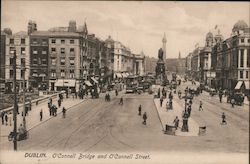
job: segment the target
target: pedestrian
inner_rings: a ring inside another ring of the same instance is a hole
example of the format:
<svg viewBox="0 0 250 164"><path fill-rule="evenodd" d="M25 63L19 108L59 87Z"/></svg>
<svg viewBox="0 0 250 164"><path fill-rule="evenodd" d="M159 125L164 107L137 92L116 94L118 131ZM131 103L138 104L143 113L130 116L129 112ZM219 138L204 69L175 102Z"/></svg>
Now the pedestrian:
<svg viewBox="0 0 250 164"><path fill-rule="evenodd" d="M160 99L160 107L162 107L163 99L163 95Z"/></svg>
<svg viewBox="0 0 250 164"><path fill-rule="evenodd" d="M176 131L179 126L179 119L177 115L175 119L173 122L175 125Z"/></svg>
<svg viewBox="0 0 250 164"><path fill-rule="evenodd" d="M78 92L76 90L75 94L76 100L77 98Z"/></svg>
<svg viewBox="0 0 250 164"><path fill-rule="evenodd" d="M63 118L67 117L66 116L66 108L64 107L62 108Z"/></svg>
<svg viewBox="0 0 250 164"><path fill-rule="evenodd" d="M171 100L170 98L169 103L169 109L171 109L172 111L173 107L172 98Z"/></svg>
<svg viewBox="0 0 250 164"><path fill-rule="evenodd" d="M59 109L61 106L61 99L59 97L58 102Z"/></svg>
<svg viewBox="0 0 250 164"><path fill-rule="evenodd" d="M192 100L191 98L189 102L190 106L192 106Z"/></svg>
<svg viewBox="0 0 250 164"><path fill-rule="evenodd" d="M199 111L203 111L202 105L202 101L200 101Z"/></svg>
<svg viewBox="0 0 250 164"><path fill-rule="evenodd" d="M5 117L6 127L8 124L8 116L6 112Z"/></svg>
<svg viewBox="0 0 250 164"><path fill-rule="evenodd" d="M141 113L142 107L140 103L138 110L139 114L138 112L138 115L141 116Z"/></svg>
<svg viewBox="0 0 250 164"><path fill-rule="evenodd" d="M5 116L4 112L1 112L2 125L4 125L4 114Z"/></svg>
<svg viewBox="0 0 250 164"><path fill-rule="evenodd" d="M231 102L232 108L234 108L235 103L235 99L233 98L232 97Z"/></svg>
<svg viewBox="0 0 250 164"><path fill-rule="evenodd" d="M43 117L43 110L41 108L40 115L40 121L42 121Z"/></svg>
<svg viewBox="0 0 250 164"><path fill-rule="evenodd" d="M120 100L119 104L122 105L123 105L123 97L121 97Z"/></svg>
<svg viewBox="0 0 250 164"><path fill-rule="evenodd" d="M144 112L143 117L143 124L146 125L147 116L146 112Z"/></svg>
<svg viewBox="0 0 250 164"><path fill-rule="evenodd" d="M222 116L222 124L221 122L222 125L227 124L226 119L225 113L223 111Z"/></svg>
<svg viewBox="0 0 250 164"><path fill-rule="evenodd" d="M189 105L187 111L188 109L188 117L190 117L192 108L191 109L191 105Z"/></svg>
<svg viewBox="0 0 250 164"><path fill-rule="evenodd" d="M117 97L118 95L118 90L116 88L115 93Z"/></svg>

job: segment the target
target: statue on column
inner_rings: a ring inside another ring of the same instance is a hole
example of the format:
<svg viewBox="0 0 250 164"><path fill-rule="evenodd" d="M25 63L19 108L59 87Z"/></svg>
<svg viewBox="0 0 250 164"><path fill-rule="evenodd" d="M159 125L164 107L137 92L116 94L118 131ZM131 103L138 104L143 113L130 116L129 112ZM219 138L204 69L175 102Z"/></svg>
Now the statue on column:
<svg viewBox="0 0 250 164"><path fill-rule="evenodd" d="M165 77L165 64L163 58L163 51L161 47L158 52L158 59L156 67L156 78L163 80Z"/></svg>

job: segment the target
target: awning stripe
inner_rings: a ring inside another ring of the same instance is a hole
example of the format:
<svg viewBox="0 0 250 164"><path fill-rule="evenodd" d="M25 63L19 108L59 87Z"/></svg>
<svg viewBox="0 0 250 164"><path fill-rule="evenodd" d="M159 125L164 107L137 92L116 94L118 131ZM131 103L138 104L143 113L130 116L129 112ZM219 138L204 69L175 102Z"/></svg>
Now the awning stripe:
<svg viewBox="0 0 250 164"><path fill-rule="evenodd" d="M237 85L236 85L235 89L240 89L242 85L243 81L238 81Z"/></svg>

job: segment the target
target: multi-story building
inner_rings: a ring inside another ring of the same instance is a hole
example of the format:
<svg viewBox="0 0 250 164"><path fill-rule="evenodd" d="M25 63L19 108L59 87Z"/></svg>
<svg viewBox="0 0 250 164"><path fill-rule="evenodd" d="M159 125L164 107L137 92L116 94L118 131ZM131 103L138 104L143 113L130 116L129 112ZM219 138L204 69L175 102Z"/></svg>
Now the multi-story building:
<svg viewBox="0 0 250 164"><path fill-rule="evenodd" d="M133 74L142 76L143 75L145 74L145 56L143 52L143 51L139 54L134 54L134 58L133 69Z"/></svg>
<svg viewBox="0 0 250 164"><path fill-rule="evenodd" d="M29 50L30 46L29 41L29 37L26 32L22 31L19 32L12 35L7 35L6 38L6 44L5 69L6 67L5 72L6 86L7 90L12 90L13 88L13 79L14 73L13 69L14 61L14 53L16 53L16 65L17 67L16 72L17 86L18 90L21 89L27 88L29 85L30 65L30 57Z"/></svg>
<svg viewBox="0 0 250 164"><path fill-rule="evenodd" d="M197 46L193 52L192 51L191 65L192 73L191 73L193 78L198 81L200 81L201 77L202 79L201 75L200 62L200 51L204 48L200 47Z"/></svg>
<svg viewBox="0 0 250 164"><path fill-rule="evenodd" d="M145 73L148 74L155 74L155 70L157 63L157 59L153 57L146 56L145 59Z"/></svg>
<svg viewBox="0 0 250 164"><path fill-rule="evenodd" d="M49 35L47 31L32 31L30 34L30 63L31 67L30 74L30 79L32 87L37 87L40 89L44 89L42 90L48 89L49 85L49 74L48 70L49 60L48 55L49 57Z"/></svg>
<svg viewBox="0 0 250 164"><path fill-rule="evenodd" d="M80 35L77 33L71 32L67 32L61 31L63 32L48 32L49 38L49 56L48 60L49 76L49 86L50 90L61 90L67 88L74 90L76 89L76 80L80 81Z"/></svg>
<svg viewBox="0 0 250 164"><path fill-rule="evenodd" d="M240 20L235 24L233 28L231 37L227 39L222 42L217 43L215 47L216 51L212 52L217 56L216 71L216 78L217 80L216 87L226 89L232 89L240 90L244 91L249 90L249 79L250 73L249 69L250 65L250 48L249 50L250 42L250 29L244 21Z"/></svg>
<svg viewBox="0 0 250 164"><path fill-rule="evenodd" d="M186 71L186 75L191 76L191 70L192 72L191 67L191 65L192 53L189 53L186 58L186 64L185 65L186 69L185 73Z"/></svg>
<svg viewBox="0 0 250 164"><path fill-rule="evenodd" d="M1 42L0 57L0 70L1 68L0 73L0 82L2 83L4 81L5 77L5 57L6 41L6 36L7 34L3 31L1 31Z"/></svg>

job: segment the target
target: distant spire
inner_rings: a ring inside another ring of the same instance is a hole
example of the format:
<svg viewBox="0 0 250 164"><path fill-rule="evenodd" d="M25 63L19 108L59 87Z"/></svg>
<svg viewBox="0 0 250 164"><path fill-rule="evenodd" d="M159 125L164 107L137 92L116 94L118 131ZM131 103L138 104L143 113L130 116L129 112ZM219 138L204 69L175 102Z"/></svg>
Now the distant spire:
<svg viewBox="0 0 250 164"><path fill-rule="evenodd" d="M181 59L181 52L179 50L179 59Z"/></svg>
<svg viewBox="0 0 250 164"><path fill-rule="evenodd" d="M164 35L162 41L163 42L167 42L166 35L164 31Z"/></svg>

